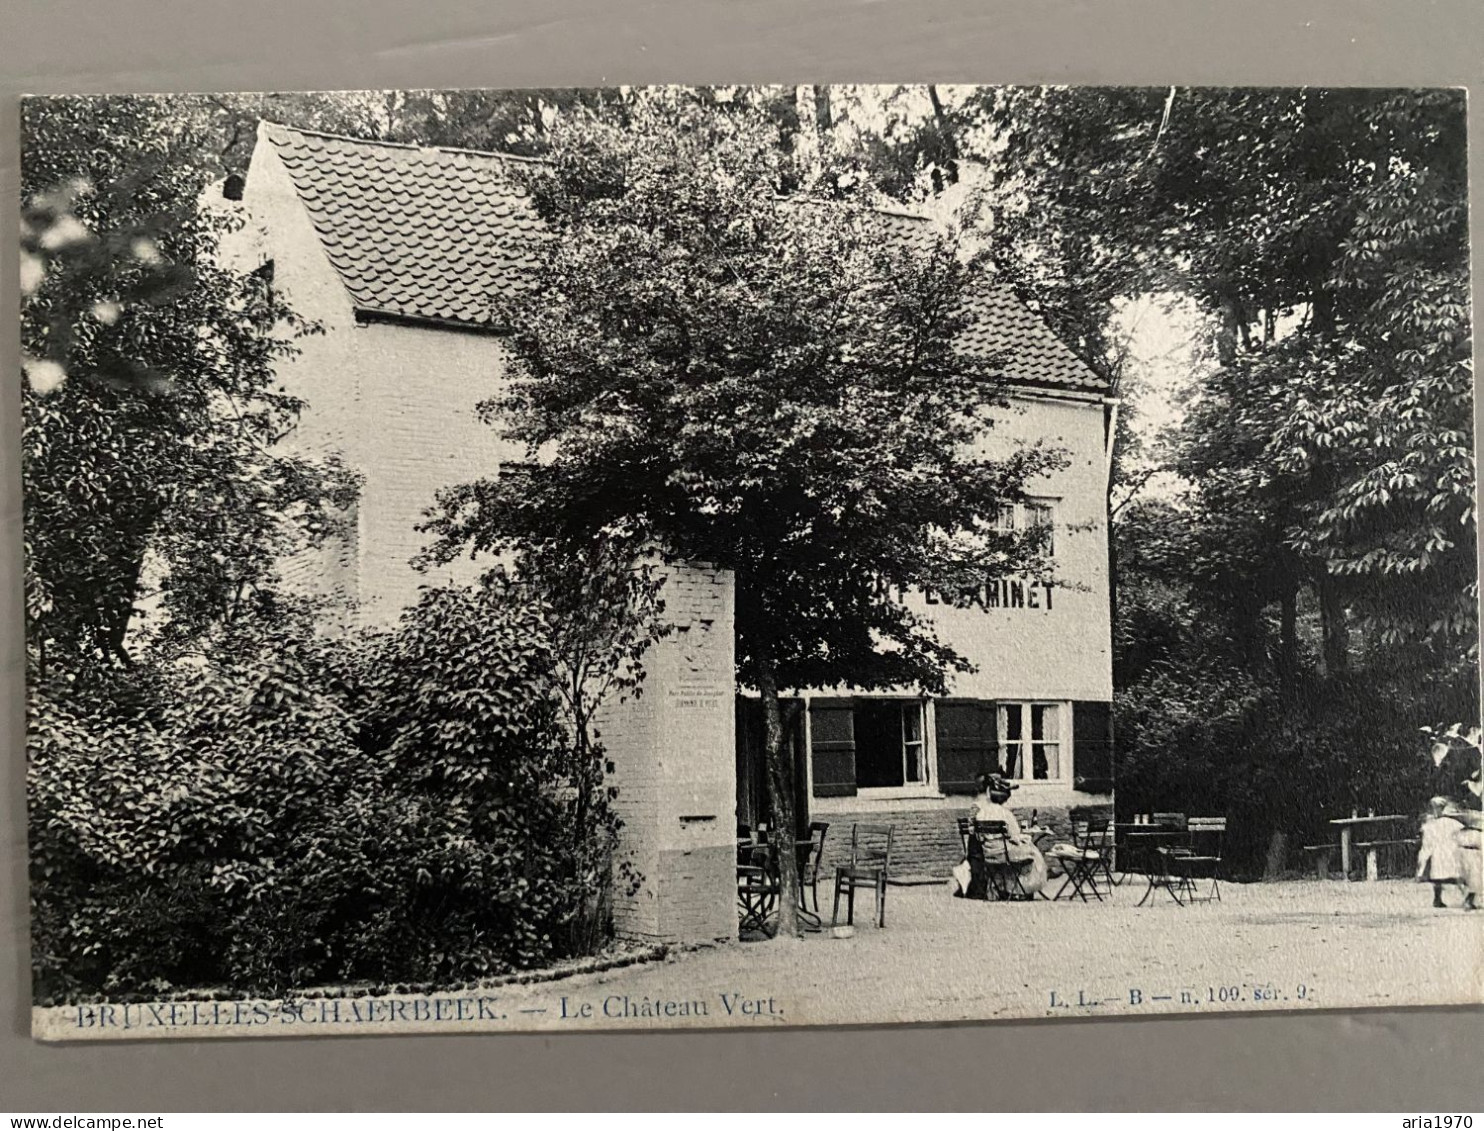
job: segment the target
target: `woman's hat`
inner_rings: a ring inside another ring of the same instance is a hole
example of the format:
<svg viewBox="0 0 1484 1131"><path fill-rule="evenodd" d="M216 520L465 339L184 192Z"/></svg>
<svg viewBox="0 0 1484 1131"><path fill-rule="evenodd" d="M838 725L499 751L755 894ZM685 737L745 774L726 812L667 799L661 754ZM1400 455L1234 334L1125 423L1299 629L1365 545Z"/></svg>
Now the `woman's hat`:
<svg viewBox="0 0 1484 1131"><path fill-rule="evenodd" d="M983 789L987 791L1008 793L1019 788L1017 784L997 773L981 775L981 784Z"/></svg>

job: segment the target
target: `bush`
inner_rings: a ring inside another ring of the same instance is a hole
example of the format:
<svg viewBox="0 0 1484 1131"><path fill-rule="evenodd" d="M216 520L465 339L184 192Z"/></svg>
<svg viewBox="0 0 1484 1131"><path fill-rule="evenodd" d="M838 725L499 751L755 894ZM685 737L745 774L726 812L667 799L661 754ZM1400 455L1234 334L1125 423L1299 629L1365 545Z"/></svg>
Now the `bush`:
<svg viewBox="0 0 1484 1131"><path fill-rule="evenodd" d="M34 944L38 1000L222 985L243 993L278 993L307 984L339 981L452 982L548 963L594 932L573 929L601 903L607 876L590 862L611 852L617 823L605 804L578 831L568 788L573 748L557 714L539 616L483 590L431 590L394 632L324 642L303 631L274 629L234 643L229 664L139 673L124 694L84 695L47 686L32 692L30 783Z"/></svg>
<svg viewBox="0 0 1484 1131"><path fill-rule="evenodd" d="M1119 753L1117 771L1118 803L1123 812L1182 811L1193 814L1227 814L1230 822L1225 851L1233 877L1258 878L1267 871L1274 833L1283 834L1289 846L1334 839L1327 820L1354 810L1419 814L1433 792L1457 793L1457 784L1437 781L1418 727L1435 722L1478 717L1477 699L1468 677L1450 681L1404 672L1364 671L1340 677L1306 676L1285 695L1238 671L1164 668L1115 694L1115 724ZM1290 850L1291 863L1301 866L1302 858Z"/></svg>

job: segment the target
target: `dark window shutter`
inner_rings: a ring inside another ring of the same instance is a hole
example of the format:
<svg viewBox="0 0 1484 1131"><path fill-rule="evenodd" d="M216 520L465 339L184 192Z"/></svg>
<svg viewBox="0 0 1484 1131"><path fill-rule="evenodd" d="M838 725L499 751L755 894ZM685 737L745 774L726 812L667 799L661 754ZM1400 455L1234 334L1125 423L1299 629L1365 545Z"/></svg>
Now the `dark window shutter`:
<svg viewBox="0 0 1484 1131"><path fill-rule="evenodd" d="M1073 703L1073 755L1074 789L1084 792L1109 793L1113 791L1113 756L1111 704L1106 702L1079 701Z"/></svg>
<svg viewBox="0 0 1484 1131"><path fill-rule="evenodd" d="M736 745L738 822L752 827L765 818L767 809L765 753L762 703L760 699L738 696L736 700Z"/></svg>
<svg viewBox="0 0 1484 1131"><path fill-rule="evenodd" d="M780 697L780 711L785 725L783 742L790 744L794 774L794 804L797 839L807 839L809 835L809 825L811 818L808 787L808 769L804 743L805 726L804 719L805 707L801 699L791 697ZM789 726L790 712L796 709L798 713L792 716L792 725ZM766 780L762 786L766 790Z"/></svg>
<svg viewBox="0 0 1484 1131"><path fill-rule="evenodd" d="M938 785L944 794L975 794L980 791L978 781L980 775L997 768L999 760L996 705L992 702L966 699L940 699L935 702Z"/></svg>
<svg viewBox="0 0 1484 1131"><path fill-rule="evenodd" d="M856 795L853 700L846 698L815 698L809 704L809 713L814 795L818 797L851 796Z"/></svg>

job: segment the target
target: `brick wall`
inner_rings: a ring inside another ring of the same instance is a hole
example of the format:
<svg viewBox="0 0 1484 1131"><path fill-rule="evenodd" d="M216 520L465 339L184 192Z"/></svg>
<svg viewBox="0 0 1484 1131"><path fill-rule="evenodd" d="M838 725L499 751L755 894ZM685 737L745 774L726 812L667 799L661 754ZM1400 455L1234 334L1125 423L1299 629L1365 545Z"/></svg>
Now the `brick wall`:
<svg viewBox="0 0 1484 1131"><path fill-rule="evenodd" d="M729 575L702 567L677 567L668 572L665 586L666 618L676 629L646 657L647 677L641 697L608 707L599 721L599 732L614 768L615 804L624 823L622 853L643 880L635 893L617 892L614 918L625 936L691 942L735 938L735 738L732 702L734 683L732 579Z"/></svg>
<svg viewBox="0 0 1484 1131"><path fill-rule="evenodd" d="M835 866L848 860L852 824L891 825L894 829L892 874L900 879L946 879L964 854L956 826L958 818L972 816L975 802L969 798L945 798L940 801L894 802L887 808L879 805L814 814L814 819L829 822L821 873L821 897ZM1048 805L1021 804L1012 800L1011 808L1022 823L1029 824L1034 809L1037 824L1053 828L1053 835L1040 841L1042 849L1071 837L1070 808L1084 806L1111 810L1111 800L1100 795L1088 795L1087 800L1057 801Z"/></svg>

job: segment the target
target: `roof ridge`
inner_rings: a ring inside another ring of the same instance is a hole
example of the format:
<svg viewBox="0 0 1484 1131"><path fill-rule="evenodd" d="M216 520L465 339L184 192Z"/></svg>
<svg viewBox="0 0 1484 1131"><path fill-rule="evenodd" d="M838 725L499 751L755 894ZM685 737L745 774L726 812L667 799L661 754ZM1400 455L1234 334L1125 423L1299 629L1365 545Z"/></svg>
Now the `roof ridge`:
<svg viewBox="0 0 1484 1131"><path fill-rule="evenodd" d="M368 146L378 146L426 152L437 152L493 158L535 165L547 165L547 160L541 157L465 147L445 146L433 146L366 138L297 126L263 117L264 124L300 133ZM930 221L934 218L927 212L916 210L905 204L892 205L832 199L801 194L793 197L779 197L811 204L854 207L884 215L922 221Z"/></svg>
<svg viewBox="0 0 1484 1131"><path fill-rule="evenodd" d="M361 146L394 148L422 152L438 152L486 157L532 164L545 164L544 159L530 156L460 147L444 146L429 146L412 143L366 138L297 126L263 117L262 124L307 135L348 142Z"/></svg>

